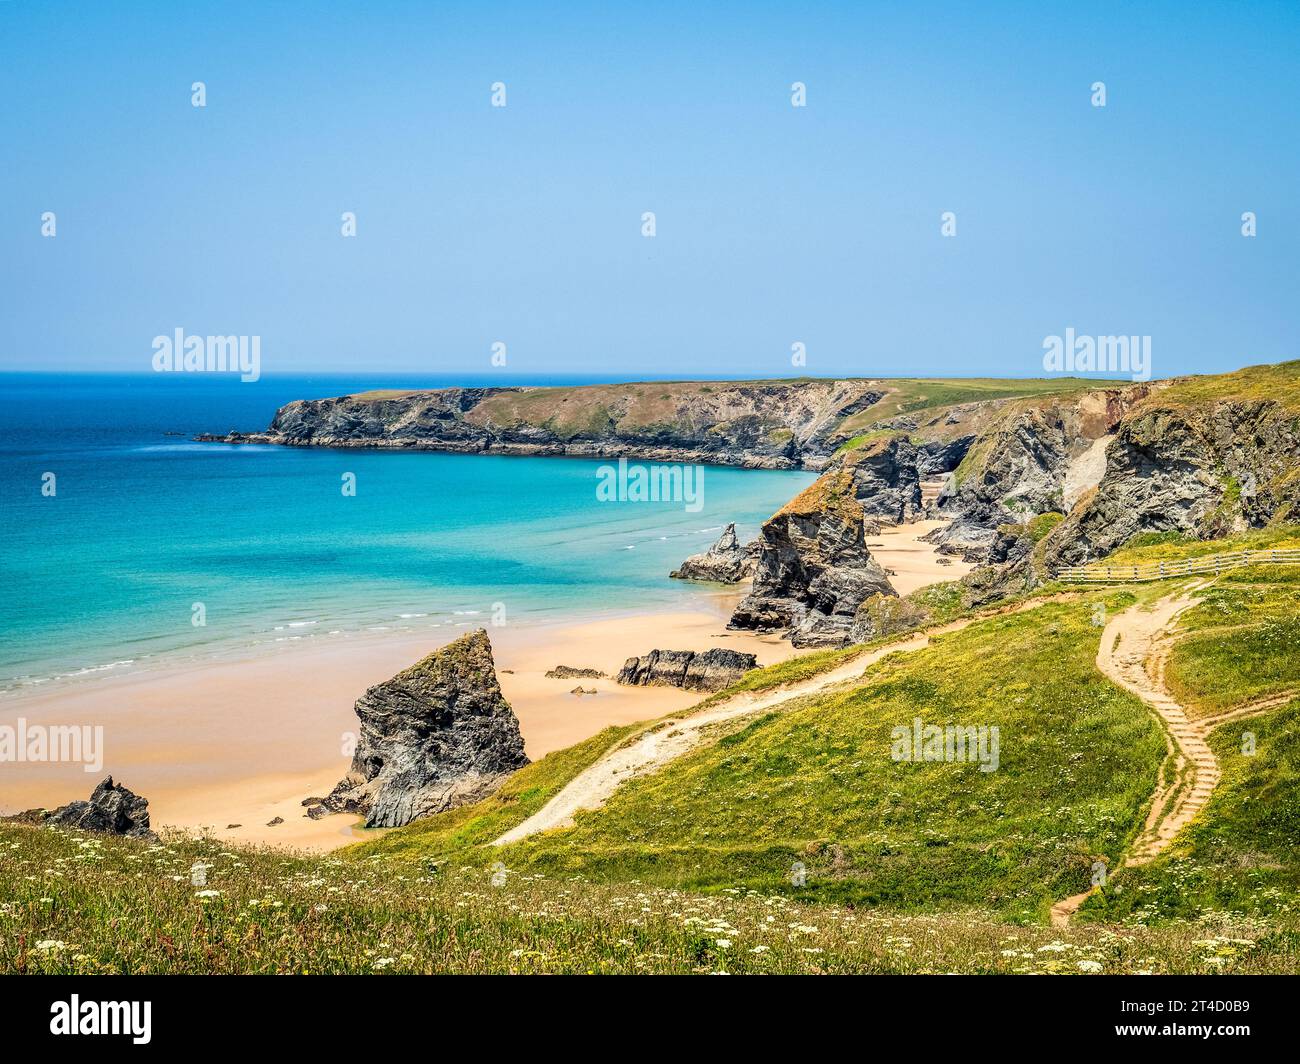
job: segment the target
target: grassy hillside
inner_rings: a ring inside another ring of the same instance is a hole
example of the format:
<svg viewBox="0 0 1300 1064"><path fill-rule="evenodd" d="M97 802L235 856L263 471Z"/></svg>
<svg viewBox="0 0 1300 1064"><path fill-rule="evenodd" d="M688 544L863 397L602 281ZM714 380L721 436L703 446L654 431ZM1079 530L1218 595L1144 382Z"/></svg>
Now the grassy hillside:
<svg viewBox="0 0 1300 1064"><path fill-rule="evenodd" d="M1274 574L1240 571L1236 577L1206 592L1200 604L1186 614L1184 624L1191 633L1177 642L1169 658L1166 677L1171 690L1193 718L1219 714L1266 696L1300 690L1300 571L1280 568ZM1247 577L1258 581L1270 575L1275 579L1270 583L1244 582Z"/></svg>
<svg viewBox="0 0 1300 1064"><path fill-rule="evenodd" d="M912 414L958 404L1083 391L1126 383L1073 377L1056 377L1048 379L960 378L940 379L883 379L880 383L887 389L886 394L879 402L866 410L845 419L839 430L841 434L852 436L869 432L873 427L903 414Z"/></svg>
<svg viewBox="0 0 1300 1064"><path fill-rule="evenodd" d="M494 851L464 854L466 861L502 860L510 867L553 875L640 881L690 889L750 889L820 900L930 910L980 904L1017 919L1040 916L1053 899L1077 888L1098 855L1114 861L1134 831L1163 755L1163 738L1142 704L1106 683L1093 668L1097 637L1090 599L1078 599L977 622L920 653L888 657L869 670L864 683L750 720L653 776L626 783L601 811L581 814L575 827ZM891 759L891 729L920 716L926 723L995 726L1000 730L1000 765L991 773L972 763L902 763ZM808 885L796 889L789 880L795 860L808 869Z"/></svg>
<svg viewBox="0 0 1300 1064"><path fill-rule="evenodd" d="M478 868L436 867L396 856L353 861L228 848L216 840L171 839L160 845L0 823L0 973L696 973L1201 972L1215 970L1206 940L1247 941L1260 936L1247 924L1185 925L1116 933L1102 928L1011 927L974 911L943 917L905 917L736 891L706 897L634 884L600 885L577 879L551 880ZM1295 940L1274 936L1251 946L1236 945L1228 970L1255 972L1294 970L1300 959ZM192 883L195 865L204 865L205 886Z"/></svg>
<svg viewBox="0 0 1300 1064"><path fill-rule="evenodd" d="M916 653L888 655L853 682L717 728L709 742L653 775L623 784L603 809L578 815L576 825L499 849L487 844L526 818L605 752L635 739L644 726L613 728L523 769L484 802L409 825L328 857L302 857L177 836L152 844L0 823L0 972L1237 972L1296 971L1300 959L1300 699L1214 729L1210 741L1224 773L1215 797L1161 858L1142 868L1119 867L1165 761L1164 737L1150 710L1096 672L1098 605L1110 613L1160 598L1178 586L1171 582L1075 592L981 619ZM1300 570L1261 567L1229 573L1198 591L1168 669L1192 700L1202 691L1215 712L1289 686L1293 644L1276 638L1297 616ZM981 773L979 763L896 761L892 728L922 722L999 728L998 769ZM736 689L761 691L850 663L866 646L814 653L746 676ZM1085 888L1098 858L1116 871L1065 931L1047 927L1047 906ZM1158 536L1126 550L1135 565L1205 547ZM1297 530L1280 527L1215 544L1220 551L1287 541ZM946 612L960 609L947 586L929 590Z"/></svg>

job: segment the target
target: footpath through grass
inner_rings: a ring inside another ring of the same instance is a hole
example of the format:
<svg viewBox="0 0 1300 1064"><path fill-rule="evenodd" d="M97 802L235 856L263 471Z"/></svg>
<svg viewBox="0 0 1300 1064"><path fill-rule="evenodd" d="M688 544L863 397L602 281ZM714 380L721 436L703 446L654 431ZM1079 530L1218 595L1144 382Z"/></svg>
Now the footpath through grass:
<svg viewBox="0 0 1300 1064"><path fill-rule="evenodd" d="M764 714L645 778L626 782L600 811L579 814L575 827L521 842L494 853L510 867L613 881L631 879L689 889L748 889L909 910L981 905L1019 919L1039 918L1052 901L1086 885L1093 860L1115 861L1136 830L1164 755L1164 739L1146 707L1102 678L1093 665L1100 631L1092 622L1096 595L978 621L963 631L940 637L930 649L883 659L859 685L802 700L796 709ZM916 723L998 730L997 770L984 772L976 762L895 760L896 727L912 730ZM807 870L807 886L790 883L796 861ZM1110 608L1122 608L1133 596L1111 595Z"/></svg>

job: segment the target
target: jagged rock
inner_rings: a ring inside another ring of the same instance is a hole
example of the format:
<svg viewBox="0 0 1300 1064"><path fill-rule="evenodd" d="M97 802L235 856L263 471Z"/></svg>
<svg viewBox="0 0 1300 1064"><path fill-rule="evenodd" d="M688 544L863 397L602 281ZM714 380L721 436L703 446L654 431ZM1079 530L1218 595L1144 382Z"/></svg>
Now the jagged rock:
<svg viewBox="0 0 1300 1064"><path fill-rule="evenodd" d="M283 817L277 816L265 824L268 827L278 826L284 823Z"/></svg>
<svg viewBox="0 0 1300 1064"><path fill-rule="evenodd" d="M824 476L765 523L760 534L760 553L751 591L735 610L728 627L766 631L789 628L795 646L840 645L846 641L859 605L872 594L896 594L887 577L866 546L865 534L878 531L878 525L867 521L853 493L853 474L841 470Z"/></svg>
<svg viewBox="0 0 1300 1064"><path fill-rule="evenodd" d="M465 635L388 680L369 689L355 705L362 728L350 770L324 803L333 811L364 814L367 827L393 827L485 797L510 773L528 764L517 718L500 692L487 633L481 629Z"/></svg>
<svg viewBox="0 0 1300 1064"><path fill-rule="evenodd" d="M559 665L545 673L546 678L561 679L606 678L607 674L597 669L573 667L563 665Z"/></svg>
<svg viewBox="0 0 1300 1064"><path fill-rule="evenodd" d="M593 688L583 688L582 686L578 686L571 691L570 693L577 696L586 696L597 695L598 691Z"/></svg>
<svg viewBox="0 0 1300 1064"><path fill-rule="evenodd" d="M318 820L330 814L331 810L323 803L317 804L307 809L304 815L313 820Z"/></svg>
<svg viewBox="0 0 1300 1064"><path fill-rule="evenodd" d="M242 824L238 823L227 824L227 830L234 830L242 827Z"/></svg>
<svg viewBox="0 0 1300 1064"><path fill-rule="evenodd" d="M108 776L95 787L88 801L76 801L43 815L44 822L89 831L135 838L155 839L155 834L151 831L147 800L135 794Z"/></svg>
<svg viewBox="0 0 1300 1064"><path fill-rule="evenodd" d="M705 552L688 557L677 570L670 573L672 578L723 583L736 583L752 575L757 562L759 546L757 539L742 547L737 540L734 523L729 523L715 543Z"/></svg>
<svg viewBox="0 0 1300 1064"><path fill-rule="evenodd" d="M629 658L616 678L620 684L639 686L654 685L679 687L690 690L718 690L731 684L757 665L756 655L722 648L714 648L702 653L688 651L654 650L645 656Z"/></svg>

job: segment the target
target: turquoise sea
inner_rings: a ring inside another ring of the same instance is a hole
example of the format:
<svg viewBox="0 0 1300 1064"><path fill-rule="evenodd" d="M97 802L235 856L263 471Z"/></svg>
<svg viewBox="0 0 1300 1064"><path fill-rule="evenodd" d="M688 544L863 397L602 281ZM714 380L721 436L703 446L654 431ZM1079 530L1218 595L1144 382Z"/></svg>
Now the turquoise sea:
<svg viewBox="0 0 1300 1064"><path fill-rule="evenodd" d="M492 376L479 379L393 376L264 377L255 384L203 375L143 376L0 374L0 691L208 655L246 652L251 646L357 632L440 627L491 618L494 604L502 603L508 623L534 623L608 611L690 605L698 590L666 577L681 559L708 546L728 520L745 536L813 478L809 473L706 468L701 512L688 513L680 502L597 502L597 461L198 444L189 438L198 432L263 429L283 402L378 388L545 382ZM356 474L356 496L340 491L344 472ZM47 472L55 475L56 495L42 494ZM195 603L202 603L205 625L194 625Z"/></svg>

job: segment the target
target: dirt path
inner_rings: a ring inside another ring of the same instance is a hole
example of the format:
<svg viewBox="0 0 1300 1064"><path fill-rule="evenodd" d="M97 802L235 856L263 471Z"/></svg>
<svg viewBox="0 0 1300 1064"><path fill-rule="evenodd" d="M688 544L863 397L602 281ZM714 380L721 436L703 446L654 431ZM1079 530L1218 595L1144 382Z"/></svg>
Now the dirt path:
<svg viewBox="0 0 1300 1064"><path fill-rule="evenodd" d="M760 712L802 696L824 692L838 684L859 677L866 668L890 653L922 649L929 644L931 635L956 629L952 625L927 633L917 634L866 653L835 669L794 684L759 693L744 693L696 714L666 721L631 745L614 750L574 778L538 812L494 841L494 845L508 844L540 832L572 825L577 810L599 809L623 781L652 773L694 748L710 726Z"/></svg>
<svg viewBox="0 0 1300 1064"><path fill-rule="evenodd" d="M1264 697L1242 706L1211 716L1199 719L1196 724L1205 734L1222 724L1258 715L1283 705L1300 696L1300 692L1292 690Z"/></svg>
<svg viewBox="0 0 1300 1064"><path fill-rule="evenodd" d="M859 678L866 669L891 653L916 651L927 647L933 637L959 631L977 621L1077 598L1080 592L1072 591L1046 598L1027 601L1005 608L992 610L909 635L865 653L839 667L797 683L758 693L742 693L700 712L664 721L638 742L614 750L574 778L538 812L495 840L492 845L505 845L541 832L571 826L576 811L600 809L622 782L657 771L698 745L708 727L767 710L805 696L823 693L840 684Z"/></svg>
<svg viewBox="0 0 1300 1064"><path fill-rule="evenodd" d="M1125 866L1145 865L1164 851L1182 828L1206 806L1221 774L1217 761L1204 738L1210 727L1225 718L1192 722L1181 704L1172 697L1165 682L1165 669L1171 644L1170 635L1179 614L1196 603L1190 592L1203 584L1195 582L1149 606L1135 605L1111 619L1102 633L1096 661L1099 670L1113 682L1131 692L1153 709L1164 724L1168 751L1173 760L1174 773L1170 779L1162 767L1145 824L1124 861ZM1058 902L1050 909L1053 926L1064 926L1093 891L1089 890Z"/></svg>
<svg viewBox="0 0 1300 1064"><path fill-rule="evenodd" d="M1168 780L1162 772L1145 826L1135 841L1124 864L1131 866L1148 863L1166 849L1174 837L1207 803L1221 775L1218 764L1204 737L1203 727L1189 719L1183 706L1172 697L1164 680L1168 651L1162 636L1172 628L1178 615L1196 602L1189 593L1196 585L1159 600L1153 607L1133 606L1110 621L1103 632L1097 658L1098 668L1113 681L1139 697L1157 713L1165 725L1169 749L1174 758L1174 779Z"/></svg>

